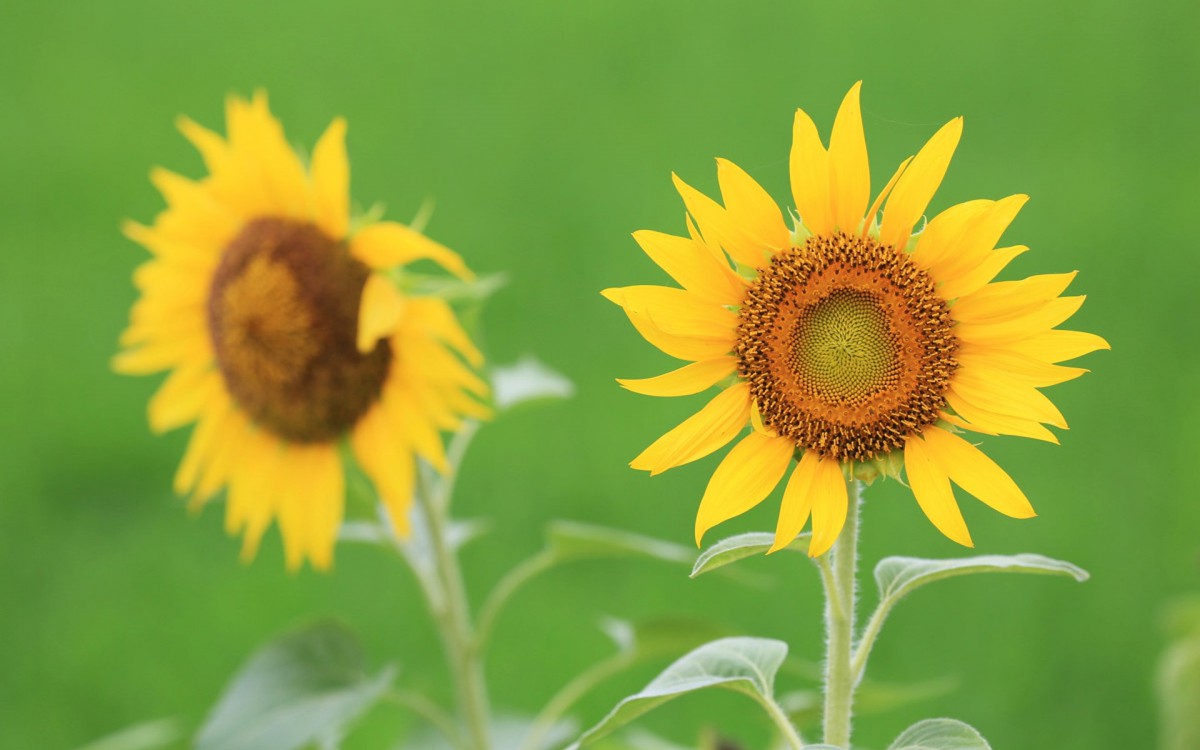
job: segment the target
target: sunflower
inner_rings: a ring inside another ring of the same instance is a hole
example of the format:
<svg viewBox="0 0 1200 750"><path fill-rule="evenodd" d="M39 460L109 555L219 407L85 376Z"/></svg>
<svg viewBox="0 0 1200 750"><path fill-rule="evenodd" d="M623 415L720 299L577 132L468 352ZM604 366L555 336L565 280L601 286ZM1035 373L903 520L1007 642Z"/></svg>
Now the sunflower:
<svg viewBox="0 0 1200 750"><path fill-rule="evenodd" d="M171 371L148 405L149 423L158 432L197 423L173 484L197 508L227 487L226 527L231 534L243 533L243 558L252 558L271 519L278 520L289 568L298 568L306 558L319 570L329 567L344 505L343 443L378 490L398 533L405 534L418 456L440 471L448 470L440 430L456 430L464 417L486 417L486 386L467 364L478 368L482 358L443 298L401 294L392 278L400 265L428 258L464 280L472 276L458 255L407 226L395 222L369 221L352 231L349 213L349 176L344 121L336 118L317 142L307 169L292 149L261 91L249 101L230 96L226 109L228 137L224 138L184 117L178 127L201 154L210 174L196 181L159 168L150 175L168 205L150 227L127 221L123 232L154 255L133 274L139 293L113 367L131 375Z"/></svg>
<svg viewBox="0 0 1200 750"><path fill-rule="evenodd" d="M711 454L743 434L714 471L699 506L695 528L697 545L707 530L760 504L791 470L783 493L773 551L788 545L812 518L811 556L825 553L839 536L848 510L847 477L894 476L903 468L917 503L939 531L960 544L973 546L950 482L1006 516L1024 518L1035 516L1029 501L1008 474L960 434L963 429L987 435L1013 435L1058 442L1045 425L1066 429L1062 414L1038 389L1069 380L1086 371L1059 363L1108 346L1098 335L1056 328L1079 309L1083 296L1061 296L1076 274L1050 274L1009 281L993 280L1026 246L995 246L1028 197L970 201L950 207L914 231L943 177L962 133L962 118L951 120L897 170L873 202L860 107L860 83L844 97L826 148L808 114L796 111L789 165L796 219L790 231L778 206L755 180L728 160L716 161L723 206L674 177L687 210L688 238L642 230L633 236L646 254L682 287L636 286L604 290L603 295L622 307L640 335L665 353L692 363L658 377L618 381L627 389L650 396L686 396L719 385L720 391L705 407L647 447L630 465L653 475Z"/></svg>

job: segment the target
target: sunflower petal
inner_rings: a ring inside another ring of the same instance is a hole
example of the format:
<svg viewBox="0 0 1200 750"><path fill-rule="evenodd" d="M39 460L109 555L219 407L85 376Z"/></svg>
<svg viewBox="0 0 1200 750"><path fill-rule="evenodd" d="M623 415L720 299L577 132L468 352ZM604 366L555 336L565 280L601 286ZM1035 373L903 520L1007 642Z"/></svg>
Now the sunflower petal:
<svg viewBox="0 0 1200 750"><path fill-rule="evenodd" d="M793 126L793 140L789 158L789 170L794 203L804 226L813 234L819 236L831 234L834 221L830 211L829 182L829 157L812 120L803 110L797 109Z"/></svg>
<svg viewBox="0 0 1200 750"><path fill-rule="evenodd" d="M1098 350L1108 350L1112 348L1106 340L1099 336L1091 333L1067 330L1049 330L1018 342L1011 343L1006 347L1012 351L1041 360L1054 363L1070 360Z"/></svg>
<svg viewBox="0 0 1200 750"><path fill-rule="evenodd" d="M359 231L350 239L350 253L369 267L382 270L424 259L431 260L460 278L469 281L475 277L458 254L405 225L389 221L373 223Z"/></svg>
<svg viewBox="0 0 1200 750"><path fill-rule="evenodd" d="M743 231L760 246L777 251L790 246L790 235L778 205L761 185L735 164L727 160L718 158L717 163L718 180L726 212Z"/></svg>
<svg viewBox="0 0 1200 750"><path fill-rule="evenodd" d="M723 306L706 301L685 290L651 285L640 285L602 290L601 294L625 309L643 315L665 332L670 334L703 338L721 338L729 341L732 348L738 319L737 314Z"/></svg>
<svg viewBox="0 0 1200 750"><path fill-rule="evenodd" d="M813 496L812 487L820 457L814 452L806 450L793 471L784 491L775 532L774 542L767 554L775 552L788 546L803 529L808 521L813 505Z"/></svg>
<svg viewBox="0 0 1200 750"><path fill-rule="evenodd" d="M940 129L922 148L896 184L889 199L883 216L880 239L882 244L901 248L905 246L913 227L924 212L941 183L961 136L963 121L960 117L952 120Z"/></svg>
<svg viewBox="0 0 1200 750"><path fill-rule="evenodd" d="M695 528L696 543L699 547L705 532L722 522L746 512L757 505L770 494L784 474L793 456L795 445L790 439L766 436L752 431L738 443L721 462L709 481L697 513Z"/></svg>
<svg viewBox="0 0 1200 750"><path fill-rule="evenodd" d="M740 303L745 293L746 282L732 271L728 265L717 259L701 241L647 230L641 230L633 234L634 239L648 256L679 284L692 293L721 305L735 305Z"/></svg>
<svg viewBox="0 0 1200 750"><path fill-rule="evenodd" d="M870 173L860 106L861 81L854 84L843 100L834 122L828 152L832 214L836 227L849 234L856 234L863 220L870 194Z"/></svg>
<svg viewBox="0 0 1200 750"><path fill-rule="evenodd" d="M712 399L706 406L654 442L629 464L635 469L648 471L653 475L706 456L727 444L745 427L749 419L750 403L749 384L738 383L723 391Z"/></svg>
<svg viewBox="0 0 1200 750"><path fill-rule="evenodd" d="M808 552L809 556L814 558L826 553L833 545L840 534L845 522L848 510L848 492L840 463L834 459L823 458L817 463L811 488L813 499L812 517L813 535Z"/></svg>
<svg viewBox="0 0 1200 750"><path fill-rule="evenodd" d="M692 363L671 372L654 377L642 379L618 379L619 383L628 390L645 395L666 397L690 395L704 391L735 372L738 363L733 357L725 356Z"/></svg>
<svg viewBox="0 0 1200 750"><path fill-rule="evenodd" d="M949 477L956 484L978 499L999 512L1012 518L1030 518L1036 515L1028 500L1008 474L977 448L966 441L937 427L928 427L923 434L929 453L933 460Z"/></svg>
<svg viewBox="0 0 1200 750"><path fill-rule="evenodd" d="M687 210L696 221L705 240L711 244L718 244L738 262L756 268L764 265L768 248L747 235L724 208L715 201L686 183L674 173L672 177L678 192L684 201Z"/></svg>
<svg viewBox="0 0 1200 750"><path fill-rule="evenodd" d="M333 120L314 148L311 167L311 179L316 222L331 238L340 239L346 236L349 219L349 164L345 146L346 121L340 117Z"/></svg>
<svg viewBox="0 0 1200 750"><path fill-rule="evenodd" d="M390 336L399 324L405 310L405 301L388 277L373 272L368 277L362 292L357 327L357 348L360 353L372 352L379 340Z"/></svg>
<svg viewBox="0 0 1200 750"><path fill-rule="evenodd" d="M974 546L967 526L952 491L948 477L933 461L929 455L924 442L919 436L912 436L906 440L904 450L905 467L911 488L919 506L935 527L951 540L968 547Z"/></svg>

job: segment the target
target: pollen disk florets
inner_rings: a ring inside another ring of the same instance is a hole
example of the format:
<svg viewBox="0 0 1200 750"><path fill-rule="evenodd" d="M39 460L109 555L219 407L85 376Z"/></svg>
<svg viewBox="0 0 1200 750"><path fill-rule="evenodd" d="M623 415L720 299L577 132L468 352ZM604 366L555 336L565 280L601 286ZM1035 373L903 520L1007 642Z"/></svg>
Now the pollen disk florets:
<svg viewBox="0 0 1200 750"><path fill-rule="evenodd" d="M902 447L907 436L937 422L956 363L957 344L948 307L935 290L933 281L902 252L868 238L837 234L814 238L776 255L748 291L740 311L735 350L740 376L749 382L764 425L800 447L837 460L862 461Z"/></svg>
<svg viewBox="0 0 1200 750"><path fill-rule="evenodd" d="M231 395L256 424L285 439L302 443L329 441L345 434L380 396L392 356L386 339L365 355L356 349L356 336L360 299L370 271L350 254L344 243L334 241L313 224L276 218L262 218L249 222L225 248L210 287L207 303L208 323L219 367Z"/></svg>

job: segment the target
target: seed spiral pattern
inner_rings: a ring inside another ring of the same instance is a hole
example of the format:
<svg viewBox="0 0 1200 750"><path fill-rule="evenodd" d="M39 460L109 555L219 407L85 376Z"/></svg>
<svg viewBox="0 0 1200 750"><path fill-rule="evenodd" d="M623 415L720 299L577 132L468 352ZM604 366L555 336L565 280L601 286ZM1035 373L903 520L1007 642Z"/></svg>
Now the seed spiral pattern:
<svg viewBox="0 0 1200 750"><path fill-rule="evenodd" d="M735 349L740 376L747 381L764 425L806 449L836 460L862 461L901 447L907 437L936 422L945 405L945 393L957 365L955 357L958 347L947 303L936 292L933 281L906 254L869 238L837 234L814 238L776 255L749 289L740 310Z"/></svg>

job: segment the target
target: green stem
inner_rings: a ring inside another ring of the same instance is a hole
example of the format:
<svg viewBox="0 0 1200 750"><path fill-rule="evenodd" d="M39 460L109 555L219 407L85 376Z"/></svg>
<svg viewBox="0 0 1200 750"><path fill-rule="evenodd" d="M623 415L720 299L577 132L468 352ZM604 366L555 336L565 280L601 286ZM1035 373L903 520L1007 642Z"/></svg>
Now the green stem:
<svg viewBox="0 0 1200 750"><path fill-rule="evenodd" d="M891 607L881 602L872 615L855 650L852 665L852 674L856 687L864 677L868 659L872 649Z"/></svg>
<svg viewBox="0 0 1200 750"><path fill-rule="evenodd" d="M608 678L625 670L637 662L636 656L630 652L622 652L595 664L576 676L560 689L547 703L535 719L519 750L541 750L546 736L573 705L593 688Z"/></svg>
<svg viewBox="0 0 1200 750"><path fill-rule="evenodd" d="M857 552L860 492L860 483L852 478L847 480L848 506L846 522L832 550L832 588L826 591L827 602L826 610L827 643L823 729L825 743L841 748L850 748L852 710L855 681L852 669L852 645L855 623Z"/></svg>
<svg viewBox="0 0 1200 750"><path fill-rule="evenodd" d="M543 551L519 564L502 577L489 594L481 607L476 628L474 649L481 653L485 650L499 614L514 593L530 580L553 567L559 562L558 556L548 551Z"/></svg>
<svg viewBox="0 0 1200 750"><path fill-rule="evenodd" d="M437 728L454 747L462 750L465 746L460 733L452 717L443 711L441 707L423 695L414 692L393 690L386 694L386 699L413 712L424 718Z"/></svg>
<svg viewBox="0 0 1200 750"><path fill-rule="evenodd" d="M776 725L788 747L794 750L802 750L805 746L804 741L784 711L774 699L764 696L759 701Z"/></svg>
<svg viewBox="0 0 1200 750"><path fill-rule="evenodd" d="M452 478L446 477L436 496L429 482L423 482L416 495L428 527L429 537L442 590L438 601L430 601L442 638L453 677L461 719L465 724L471 750L490 750L488 699L482 663L474 646L475 641L463 579L456 555L449 543L446 507Z"/></svg>

